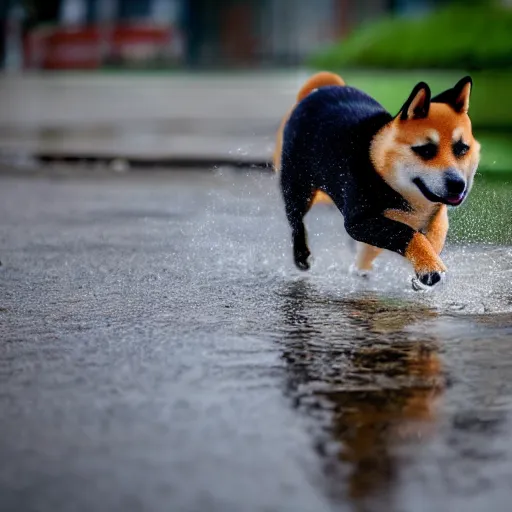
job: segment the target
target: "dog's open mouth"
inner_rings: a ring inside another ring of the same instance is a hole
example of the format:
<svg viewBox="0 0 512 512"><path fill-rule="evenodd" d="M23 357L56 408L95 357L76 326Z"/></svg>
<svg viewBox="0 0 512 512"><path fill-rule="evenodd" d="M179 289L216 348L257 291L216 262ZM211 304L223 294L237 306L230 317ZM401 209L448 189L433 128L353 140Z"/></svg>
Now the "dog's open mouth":
<svg viewBox="0 0 512 512"><path fill-rule="evenodd" d="M467 192L465 191L460 194L454 195L449 195L444 197L433 194L430 190L420 178L416 178L412 181L419 189L422 193L429 201L437 203L442 203L451 206L457 206L461 204L464 200L466 196Z"/></svg>

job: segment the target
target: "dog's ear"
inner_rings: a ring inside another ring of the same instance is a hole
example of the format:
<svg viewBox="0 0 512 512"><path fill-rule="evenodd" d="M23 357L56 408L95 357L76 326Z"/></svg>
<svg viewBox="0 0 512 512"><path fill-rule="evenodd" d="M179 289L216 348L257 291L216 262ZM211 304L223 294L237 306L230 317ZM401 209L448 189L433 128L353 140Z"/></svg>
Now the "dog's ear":
<svg viewBox="0 0 512 512"><path fill-rule="evenodd" d="M469 104L472 87L472 80L470 76L466 76L460 80L454 87L443 92L433 98L432 102L449 104L457 113L467 113L469 109Z"/></svg>
<svg viewBox="0 0 512 512"><path fill-rule="evenodd" d="M429 86L423 82L419 82L414 88L409 97L399 112L399 116L401 120L419 119L426 118L428 115L431 99L431 92Z"/></svg>

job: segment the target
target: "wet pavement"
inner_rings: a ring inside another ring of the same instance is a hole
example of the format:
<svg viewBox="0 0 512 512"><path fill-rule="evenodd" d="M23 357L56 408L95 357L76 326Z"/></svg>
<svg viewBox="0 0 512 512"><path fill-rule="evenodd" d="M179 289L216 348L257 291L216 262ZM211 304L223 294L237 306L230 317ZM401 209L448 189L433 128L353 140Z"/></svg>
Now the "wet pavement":
<svg viewBox="0 0 512 512"><path fill-rule="evenodd" d="M430 511L509 511L512 497L512 247L450 245L445 253L451 276L436 293L418 294L410 289L410 271L399 257L386 254L370 281L347 274L353 254L339 215L329 206L318 206L307 218L315 262L310 274L299 273L292 265L289 237L274 177L224 170L213 173L44 174L28 177L0 176L0 510L5 511L130 511L217 512Z"/></svg>

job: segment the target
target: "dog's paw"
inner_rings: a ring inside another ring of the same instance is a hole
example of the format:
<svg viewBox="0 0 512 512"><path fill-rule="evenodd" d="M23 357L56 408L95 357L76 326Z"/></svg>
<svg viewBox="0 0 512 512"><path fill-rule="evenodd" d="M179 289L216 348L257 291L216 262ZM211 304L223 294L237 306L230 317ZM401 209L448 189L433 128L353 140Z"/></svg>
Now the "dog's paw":
<svg viewBox="0 0 512 512"><path fill-rule="evenodd" d="M371 270L363 270L358 268L356 264L352 264L349 268L349 274L367 279L369 279L372 272Z"/></svg>
<svg viewBox="0 0 512 512"><path fill-rule="evenodd" d="M310 251L309 250L307 251L299 251L295 252L294 257L294 261L297 268L303 271L306 271L310 269L310 264L309 259L310 255Z"/></svg>
<svg viewBox="0 0 512 512"><path fill-rule="evenodd" d="M419 274L414 278L412 280L412 286L413 290L418 291L428 291L432 290L435 286L443 281L445 276L444 272L433 271L427 273Z"/></svg>

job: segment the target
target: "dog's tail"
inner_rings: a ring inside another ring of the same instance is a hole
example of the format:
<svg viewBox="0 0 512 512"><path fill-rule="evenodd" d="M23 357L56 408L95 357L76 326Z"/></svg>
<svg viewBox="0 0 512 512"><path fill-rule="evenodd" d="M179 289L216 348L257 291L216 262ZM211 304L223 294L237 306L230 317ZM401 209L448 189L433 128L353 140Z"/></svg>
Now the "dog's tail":
<svg viewBox="0 0 512 512"><path fill-rule="evenodd" d="M344 86L345 84L344 80L338 75L330 72L319 72L308 79L307 81L300 90L297 96L297 103L301 101L306 97L313 91L321 87L330 86Z"/></svg>
<svg viewBox="0 0 512 512"><path fill-rule="evenodd" d="M301 88L297 96L297 104L305 98L312 92L320 87L336 85L340 86L344 86L345 84L344 80L339 75L329 72L319 72L308 79L306 83ZM284 128L288 120L296 105L291 109L283 119L280 125L277 133L275 149L273 157L273 165L276 172L280 171L281 163L281 157L283 138L283 134Z"/></svg>
<svg viewBox="0 0 512 512"><path fill-rule="evenodd" d="M297 96L297 103L301 102L304 99L312 92L320 87L331 86L344 86L345 84L344 80L338 75L333 73L324 71L316 74L309 78L300 90ZM293 107L283 119L279 127L276 138L276 144L273 157L273 167L276 172L280 171L284 128L288 120L296 105L293 106ZM328 197L320 191L315 194L314 202L326 202L330 201Z"/></svg>

